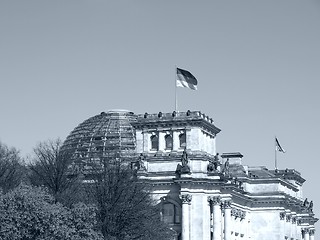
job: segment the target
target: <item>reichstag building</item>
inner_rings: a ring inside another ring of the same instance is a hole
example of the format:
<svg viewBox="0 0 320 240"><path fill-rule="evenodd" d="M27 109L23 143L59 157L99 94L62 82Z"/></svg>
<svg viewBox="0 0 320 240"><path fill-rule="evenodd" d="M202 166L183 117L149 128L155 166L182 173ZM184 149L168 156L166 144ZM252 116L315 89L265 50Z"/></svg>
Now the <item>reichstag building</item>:
<svg viewBox="0 0 320 240"><path fill-rule="evenodd" d="M270 170L264 167L253 167L245 165L242 154L238 152L217 153L216 142L220 130L214 123L212 119L199 111L195 111L148 114L135 114L129 111L115 110L96 115L79 124L65 140L63 148L73 151L74 159L73 164L77 165L81 171L86 172L94 162L102 158L112 161L120 160L128 163L136 170L140 179L151 184L153 197L161 207L160 217L171 226L176 235L177 240L299 240L313 240L315 232L314 224L318 221L313 212L313 202L306 199L302 194L302 187L305 180L298 171L291 169Z"/></svg>

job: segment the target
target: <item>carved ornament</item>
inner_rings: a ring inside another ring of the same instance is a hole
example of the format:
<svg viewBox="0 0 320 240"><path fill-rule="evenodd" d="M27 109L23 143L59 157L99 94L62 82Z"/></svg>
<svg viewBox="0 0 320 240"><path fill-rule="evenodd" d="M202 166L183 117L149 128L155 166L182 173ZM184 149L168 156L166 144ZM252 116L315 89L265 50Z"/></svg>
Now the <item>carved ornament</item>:
<svg viewBox="0 0 320 240"><path fill-rule="evenodd" d="M183 204L188 203L186 204L190 204L192 199L192 195L188 194L185 194L181 195L181 200Z"/></svg>
<svg viewBox="0 0 320 240"><path fill-rule="evenodd" d="M236 218L234 219L239 218L241 219L241 220L245 218L246 214L246 212L236 208L232 208L231 211L231 216L233 216Z"/></svg>

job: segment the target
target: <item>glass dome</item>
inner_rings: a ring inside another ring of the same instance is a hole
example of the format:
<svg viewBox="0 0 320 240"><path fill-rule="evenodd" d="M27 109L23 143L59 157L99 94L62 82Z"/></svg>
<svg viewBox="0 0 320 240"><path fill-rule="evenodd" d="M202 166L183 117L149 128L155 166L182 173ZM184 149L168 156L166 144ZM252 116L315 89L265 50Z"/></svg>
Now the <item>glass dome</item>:
<svg viewBox="0 0 320 240"><path fill-rule="evenodd" d="M92 117L79 124L69 135L66 139L61 149L63 151L68 151L72 156L72 165L76 166L77 169L85 173L97 165L106 164L117 162L131 162L131 159L135 156L136 148L136 144L135 131L131 123L136 121L136 117L133 112L122 110L113 110L106 113L104 112L98 115Z"/></svg>

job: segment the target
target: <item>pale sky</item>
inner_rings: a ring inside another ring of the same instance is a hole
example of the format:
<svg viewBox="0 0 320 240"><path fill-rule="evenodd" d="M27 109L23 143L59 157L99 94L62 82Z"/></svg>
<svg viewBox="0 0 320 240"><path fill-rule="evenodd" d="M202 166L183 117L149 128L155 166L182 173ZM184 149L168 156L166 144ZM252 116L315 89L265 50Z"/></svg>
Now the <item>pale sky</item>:
<svg viewBox="0 0 320 240"><path fill-rule="evenodd" d="M320 218L320 193L317 188L320 164L318 153L320 129L319 95L320 85L320 0L270 0L266 1L248 0L205 1L183 0L170 1L140 0L85 0L26 1L1 0L0 8L0 141L21 150L23 156L30 154L38 142L59 137L63 140L80 123L92 116L111 109L127 109L137 113L173 112L174 105L175 66L188 70L198 79L198 91L178 88L178 105L180 111L199 110L213 118L217 127L222 129L217 138L217 152L240 152L244 155L243 164L274 168L274 136L277 136L286 153L277 155L279 169L294 168L307 180L304 185L304 196L314 201L314 212Z"/></svg>

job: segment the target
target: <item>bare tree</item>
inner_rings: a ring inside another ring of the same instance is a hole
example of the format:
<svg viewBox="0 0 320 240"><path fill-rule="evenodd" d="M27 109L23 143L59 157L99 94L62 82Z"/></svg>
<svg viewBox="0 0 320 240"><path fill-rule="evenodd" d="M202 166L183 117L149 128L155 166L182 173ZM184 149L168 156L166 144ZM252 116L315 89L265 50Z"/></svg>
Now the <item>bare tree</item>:
<svg viewBox="0 0 320 240"><path fill-rule="evenodd" d="M4 144L0 142L0 187L5 192L19 185L23 179L25 174L24 162L23 162L22 158L21 158L18 150L12 147L10 148Z"/></svg>
<svg viewBox="0 0 320 240"><path fill-rule="evenodd" d="M107 165L100 173L95 175L95 183L91 185L92 189L92 197L98 209L97 213L98 221L100 225L101 231L106 239L113 239L117 240L132 239L146 240L153 239L172 239L172 233L168 226L160 220L160 211L151 197L149 189L147 184L140 181L136 177L133 171L129 168L125 166L120 166L120 164Z"/></svg>
<svg viewBox="0 0 320 240"><path fill-rule="evenodd" d="M74 196L73 192L76 192L76 188L77 178L69 167L72 161L70 152L64 151L60 151L63 142L59 139L54 140L49 140L41 143L37 145L34 149L34 154L29 165L31 172L29 177L32 184L39 186L44 186L48 188L51 194L55 197L56 201L60 201L69 204L71 200Z"/></svg>

